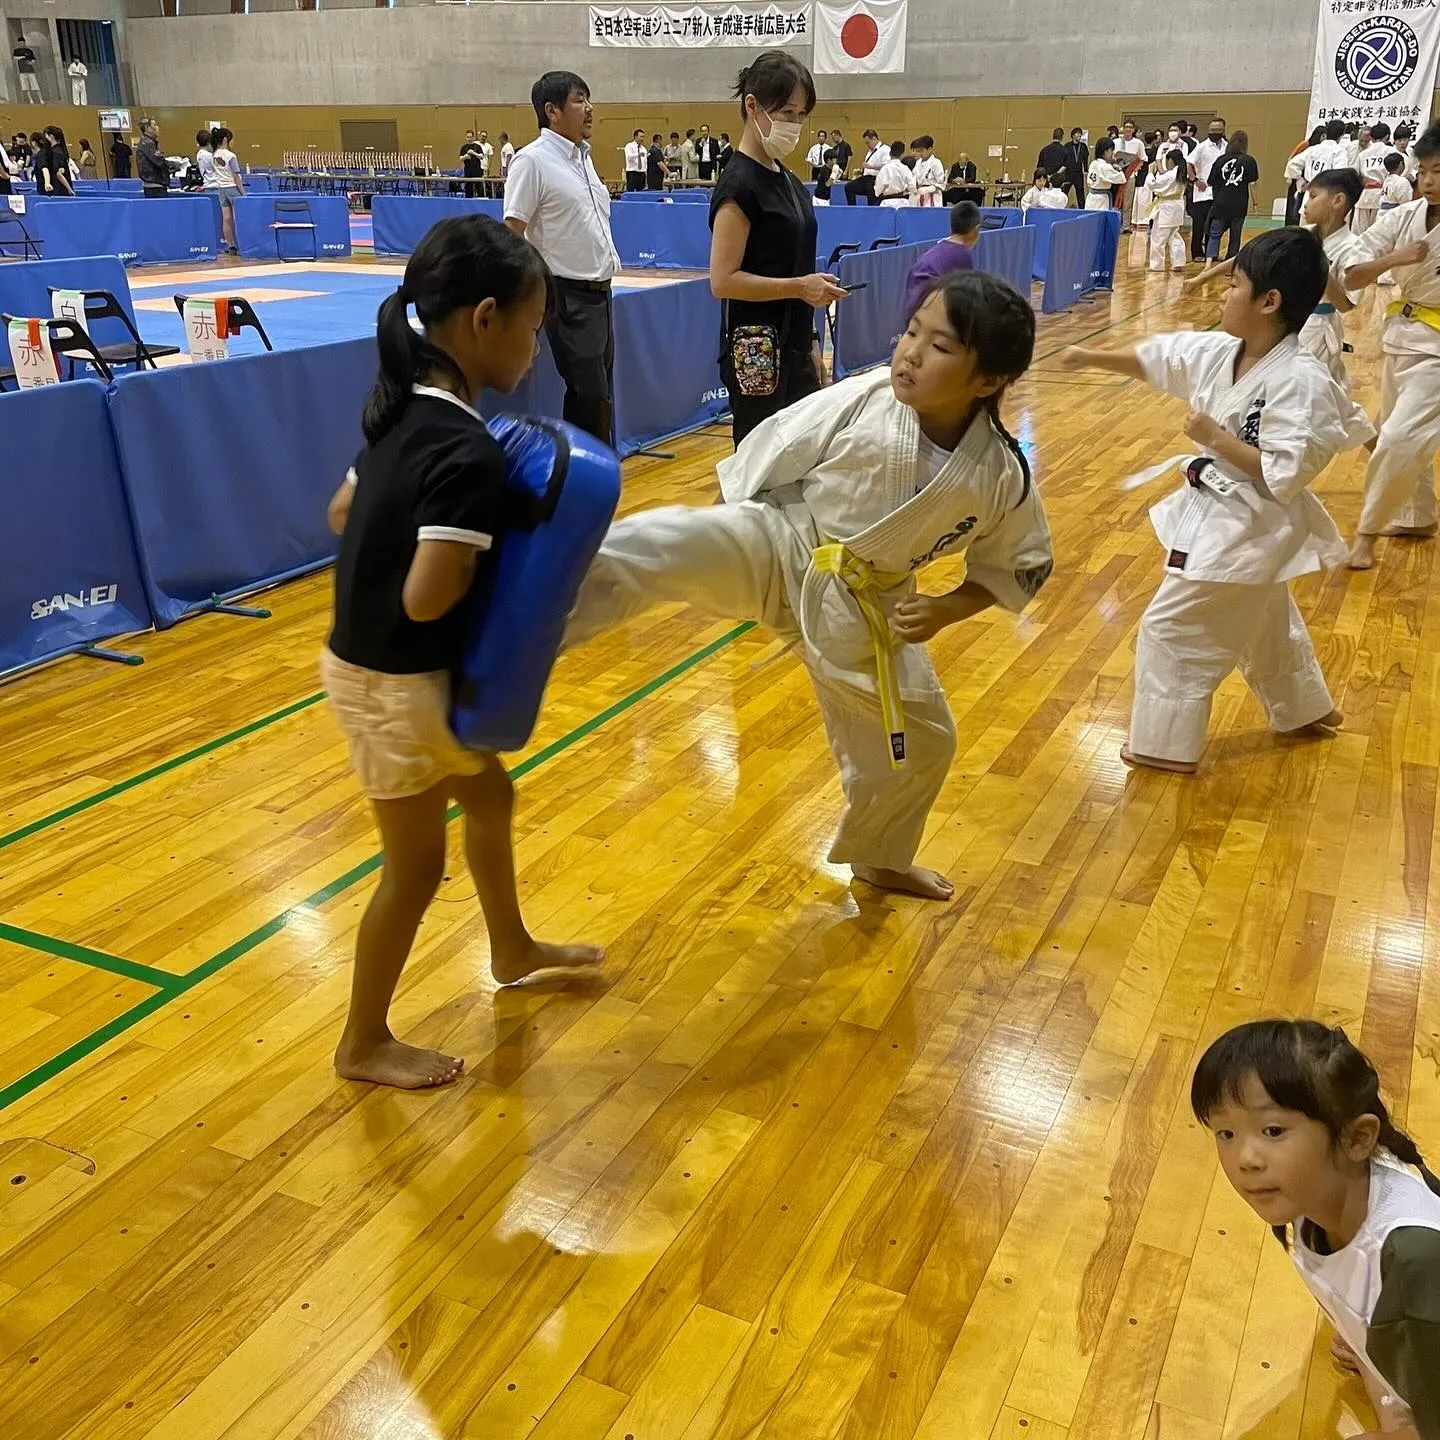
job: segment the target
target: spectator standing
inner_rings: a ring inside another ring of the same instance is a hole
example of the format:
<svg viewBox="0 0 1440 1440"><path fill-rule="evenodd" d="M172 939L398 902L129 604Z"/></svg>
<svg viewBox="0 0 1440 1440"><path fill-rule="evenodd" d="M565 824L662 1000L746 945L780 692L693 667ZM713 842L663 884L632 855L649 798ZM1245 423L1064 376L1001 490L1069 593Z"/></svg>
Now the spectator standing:
<svg viewBox="0 0 1440 1440"><path fill-rule="evenodd" d="M79 170L81 179L90 180L98 180L98 168L96 155L88 139L82 138L79 142Z"/></svg>
<svg viewBox="0 0 1440 1440"><path fill-rule="evenodd" d="M502 131L499 135L500 147L500 177L502 181L507 178L516 153L515 147L511 142L507 132Z"/></svg>
<svg viewBox="0 0 1440 1440"><path fill-rule="evenodd" d="M648 191L662 191L668 171L665 161L661 133L655 133L647 153L647 169L646 174Z"/></svg>
<svg viewBox="0 0 1440 1440"><path fill-rule="evenodd" d="M133 149L127 135L117 132L113 136L110 148L111 170L115 179L131 179Z"/></svg>
<svg viewBox="0 0 1440 1440"><path fill-rule="evenodd" d="M468 182L477 182L484 178L485 164L483 149L473 130L467 130L459 152L463 175ZM473 197L478 196L482 187L478 184L468 183L461 188L465 194Z"/></svg>
<svg viewBox="0 0 1440 1440"><path fill-rule="evenodd" d="M665 149L664 156L666 164L670 171L678 176L682 173L680 138L678 131L671 131L669 138L669 143Z"/></svg>
<svg viewBox="0 0 1440 1440"><path fill-rule="evenodd" d="M222 132L202 129L196 133L197 152L196 163L204 192L215 196L220 208L223 242L228 253L236 253L233 207L237 192L234 181L227 167L219 163L214 152Z"/></svg>
<svg viewBox="0 0 1440 1440"><path fill-rule="evenodd" d="M818 227L808 191L781 162L798 146L804 121L815 105L814 81L805 65L783 51L767 51L740 73L734 90L746 124L740 142L715 189L710 206L711 243L709 273L712 292L722 301L721 372L730 394L733 438L737 449L751 431L765 419L821 387L824 375L814 328L814 310L845 298L834 277L813 272Z"/></svg>
<svg viewBox="0 0 1440 1440"><path fill-rule="evenodd" d="M1247 132L1238 129L1230 138L1225 153L1210 166L1209 185L1212 196L1205 254L1207 268L1219 259L1219 246L1222 233L1229 231L1225 259L1232 259L1238 252L1242 242L1244 224L1253 199L1253 188L1260 178L1258 164L1249 153Z"/></svg>
<svg viewBox="0 0 1440 1440"><path fill-rule="evenodd" d="M647 153L643 138L643 129L636 127L624 151L624 163L626 187L627 192L643 191L646 185Z"/></svg>
<svg viewBox="0 0 1440 1440"><path fill-rule="evenodd" d="M1196 146L1190 157L1188 174L1192 187L1191 216L1192 220L1191 259L1205 261L1212 197L1209 176L1213 165L1226 151L1226 121L1218 116L1210 120L1207 138Z"/></svg>
<svg viewBox="0 0 1440 1440"><path fill-rule="evenodd" d="M1122 230L1129 232L1133 209L1133 198L1140 182L1138 177L1146 159L1145 141L1138 134L1134 121L1126 120L1121 128L1121 134L1116 143L1116 165L1126 174L1126 184L1116 192L1116 205L1123 210Z"/></svg>
<svg viewBox="0 0 1440 1440"><path fill-rule="evenodd" d="M717 163L717 175L723 175L726 168L733 158L735 153L728 132L722 132L720 136L720 145Z"/></svg>
<svg viewBox="0 0 1440 1440"><path fill-rule="evenodd" d="M1052 186L1062 186L1067 172L1067 151L1064 141L1064 129L1057 126L1053 131L1051 141L1042 148L1038 156L1036 168L1045 172Z"/></svg>
<svg viewBox="0 0 1440 1440"><path fill-rule="evenodd" d="M853 155L853 150L848 141L844 139L842 129L834 128L830 133L830 146L833 153L833 165L838 166L842 178L848 175Z"/></svg>
<svg viewBox="0 0 1440 1440"><path fill-rule="evenodd" d="M1086 178L1090 162L1090 153L1083 129L1077 125L1071 129L1066 155L1066 183L1072 191L1076 208L1086 208Z"/></svg>
<svg viewBox="0 0 1440 1440"><path fill-rule="evenodd" d="M39 193L51 196L74 196L75 192L71 174L70 158L63 131L57 126L47 126L43 132L34 162L34 173Z"/></svg>
<svg viewBox="0 0 1440 1440"><path fill-rule="evenodd" d="M810 170L812 181L818 186L827 182L830 170L830 161L828 157L830 149L827 131L823 130L817 132L816 141L807 152L806 163Z"/></svg>
<svg viewBox="0 0 1440 1440"><path fill-rule="evenodd" d="M698 176L702 183L714 183L717 173L717 166L719 151L719 145L711 135L709 127L702 124L695 147Z"/></svg>
<svg viewBox="0 0 1440 1440"><path fill-rule="evenodd" d="M0 140L0 196L7 196L12 193L12 177L18 176L20 172L18 164L12 160L6 149L4 143Z"/></svg>
<svg viewBox="0 0 1440 1440"><path fill-rule="evenodd" d="M613 366L612 279L620 267L610 228L610 196L593 163L590 141L594 116L588 85L574 72L547 72L532 86L531 99L540 130L536 139L515 154L504 198L505 224L532 241L554 276L554 303L545 323L556 368L567 389L562 416L608 445L613 443Z"/></svg>
<svg viewBox="0 0 1440 1440"><path fill-rule="evenodd" d="M28 103L43 104L43 98L38 80L36 56L34 50L26 42L25 35L18 35L12 52L18 75L20 94Z"/></svg>
<svg viewBox="0 0 1440 1440"><path fill-rule="evenodd" d="M698 178L698 160L695 144L695 132L694 127L686 130L685 138L681 145L681 163L682 169L681 178L688 181L692 181Z"/></svg>
<svg viewBox="0 0 1440 1440"><path fill-rule="evenodd" d="M71 102L72 106L83 107L87 105L88 68L77 55L70 62L67 68L67 74L70 78Z"/></svg>

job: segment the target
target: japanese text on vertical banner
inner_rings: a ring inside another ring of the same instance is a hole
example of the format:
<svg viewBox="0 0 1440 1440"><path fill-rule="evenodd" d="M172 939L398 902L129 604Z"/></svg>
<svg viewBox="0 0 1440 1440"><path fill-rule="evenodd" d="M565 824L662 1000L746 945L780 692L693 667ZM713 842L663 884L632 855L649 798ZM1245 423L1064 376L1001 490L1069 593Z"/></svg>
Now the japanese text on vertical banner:
<svg viewBox="0 0 1440 1440"><path fill-rule="evenodd" d="M591 46L637 48L655 47L684 48L744 47L759 45L809 44L811 37L811 5L773 3L764 5L711 7L589 7L589 42Z"/></svg>
<svg viewBox="0 0 1440 1440"><path fill-rule="evenodd" d="M1440 4L1435 0L1321 0L1308 129L1335 119L1365 123L1384 119L1391 127L1404 122L1422 129L1429 120L1440 42Z"/></svg>

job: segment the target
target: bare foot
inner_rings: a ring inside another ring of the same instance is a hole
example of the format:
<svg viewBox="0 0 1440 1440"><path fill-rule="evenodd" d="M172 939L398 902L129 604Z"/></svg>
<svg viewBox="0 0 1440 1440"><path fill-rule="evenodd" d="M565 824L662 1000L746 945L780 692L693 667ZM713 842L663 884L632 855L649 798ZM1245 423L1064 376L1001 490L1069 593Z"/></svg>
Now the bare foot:
<svg viewBox="0 0 1440 1440"><path fill-rule="evenodd" d="M1353 570L1362 571L1373 568L1375 561L1375 551L1377 536L1366 534L1358 534L1347 558L1347 567Z"/></svg>
<svg viewBox="0 0 1440 1440"><path fill-rule="evenodd" d="M1332 1339L1331 1350L1331 1355L1338 1367L1350 1374L1359 1374L1361 1367L1355 1351L1341 1335L1337 1333Z"/></svg>
<svg viewBox="0 0 1440 1440"><path fill-rule="evenodd" d="M917 866L901 871L856 864L852 864L852 872L855 878L880 889L915 895L921 898L943 900L953 898L954 886L947 878L935 871Z"/></svg>
<svg viewBox="0 0 1440 1440"><path fill-rule="evenodd" d="M1316 737L1323 738L1333 738L1335 732L1343 726L1344 718L1343 713L1337 709L1332 709L1328 714L1314 721L1293 729L1277 732L1285 739L1299 739Z"/></svg>
<svg viewBox="0 0 1440 1440"><path fill-rule="evenodd" d="M1162 772L1186 775L1195 774L1198 767L1195 762L1174 761L1139 755L1132 752L1128 744L1123 744L1120 753L1123 762L1133 767L1151 768Z"/></svg>
<svg viewBox="0 0 1440 1440"><path fill-rule="evenodd" d="M1433 538L1437 532L1437 526L1433 524L1422 526L1408 526L1393 524L1383 529L1382 534L1389 537L1416 539L1424 539Z"/></svg>
<svg viewBox="0 0 1440 1440"><path fill-rule="evenodd" d="M571 969L594 968L603 961L604 953L601 948L585 945L556 945L532 941L527 946L513 954L501 955L492 954L491 969L493 977L501 985L513 984L541 971L552 969Z"/></svg>
<svg viewBox="0 0 1440 1440"><path fill-rule="evenodd" d="M399 1041L392 1036L376 1045L366 1048L355 1046L343 1038L334 1058L335 1071L341 1078L409 1089L421 1089L451 1084L461 1076L464 1060L436 1050L412 1046Z"/></svg>

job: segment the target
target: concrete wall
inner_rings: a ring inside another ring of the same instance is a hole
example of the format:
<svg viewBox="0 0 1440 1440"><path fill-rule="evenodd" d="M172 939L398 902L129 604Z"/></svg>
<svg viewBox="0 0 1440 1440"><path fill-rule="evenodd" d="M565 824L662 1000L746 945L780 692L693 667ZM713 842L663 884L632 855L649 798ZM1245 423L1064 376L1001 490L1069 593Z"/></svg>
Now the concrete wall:
<svg viewBox="0 0 1440 1440"><path fill-rule="evenodd" d="M722 99L747 51L610 50L587 45L587 5L570 0L515 0L464 5L400 4L395 10L344 6L325 0L318 12L194 13L202 7L229 11L229 0L179 0L180 17L157 18L160 0L128 0L128 54L140 102L148 106L495 104L523 102L536 75L553 68L575 68L587 78L599 103L619 104ZM822 77L822 96L832 100L1080 94L1309 91L1316 21L1315 0L1213 0L1203 5L1116 0L1099 7L1070 0L1013 0L993 6L959 0L910 0L907 74L881 77ZM294 0L252 0L252 12L269 5L292 4Z"/></svg>

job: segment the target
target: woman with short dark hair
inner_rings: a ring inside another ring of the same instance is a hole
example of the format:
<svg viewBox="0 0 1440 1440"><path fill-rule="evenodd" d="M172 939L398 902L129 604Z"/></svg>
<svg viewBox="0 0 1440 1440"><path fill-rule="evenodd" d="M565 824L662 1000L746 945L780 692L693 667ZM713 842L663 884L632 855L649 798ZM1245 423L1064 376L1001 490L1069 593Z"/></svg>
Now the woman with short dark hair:
<svg viewBox="0 0 1440 1440"><path fill-rule="evenodd" d="M739 73L735 90L745 129L715 188L710 207L711 245L709 271L712 293L722 301L721 371L730 393L733 439L737 447L757 424L823 385L822 362L814 326L814 311L844 296L834 276L814 272L818 230L811 199L802 182L780 162L798 146L804 123L816 101L814 82L806 66L783 51L768 51Z"/></svg>

